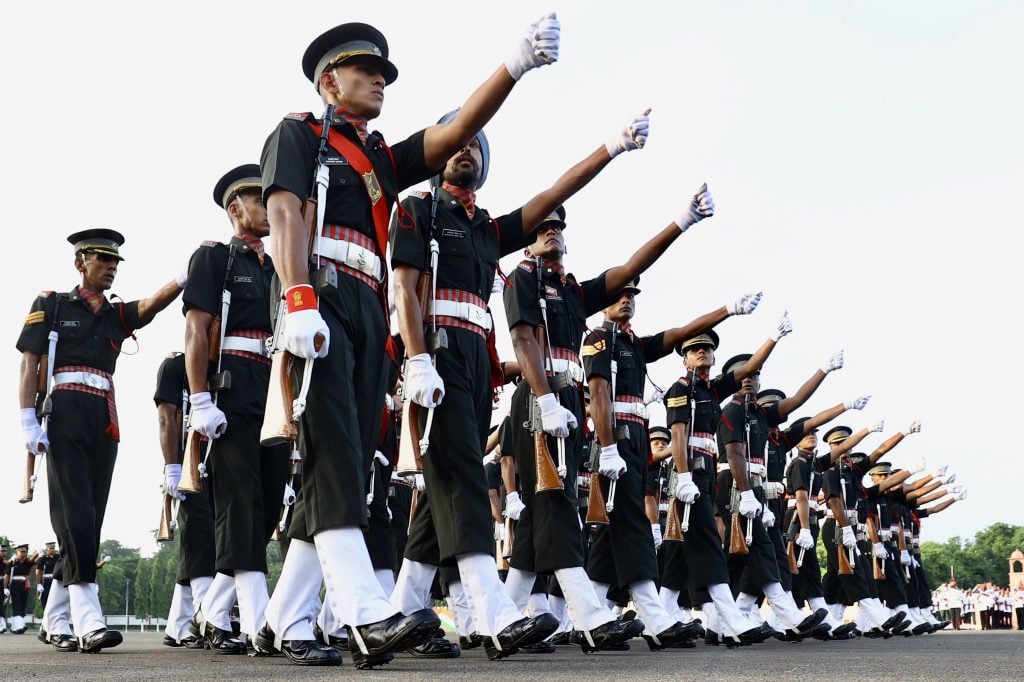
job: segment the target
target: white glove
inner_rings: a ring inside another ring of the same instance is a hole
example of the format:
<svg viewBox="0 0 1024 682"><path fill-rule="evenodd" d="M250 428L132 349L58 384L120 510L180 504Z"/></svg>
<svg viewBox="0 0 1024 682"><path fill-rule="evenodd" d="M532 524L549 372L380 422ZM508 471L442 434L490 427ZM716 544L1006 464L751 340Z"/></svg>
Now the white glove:
<svg viewBox="0 0 1024 682"><path fill-rule="evenodd" d="M537 404L541 412L542 427L545 433L558 438L568 437L570 429L577 427L576 416L569 410L559 405L556 397L553 392L537 397Z"/></svg>
<svg viewBox="0 0 1024 682"><path fill-rule="evenodd" d="M762 484L766 495L772 493L776 496L781 496L786 488L781 482L769 481Z"/></svg>
<svg viewBox="0 0 1024 682"><path fill-rule="evenodd" d="M919 433L921 429L921 422L918 420L914 420L910 425L907 430L902 432L904 436L908 436L914 433Z"/></svg>
<svg viewBox="0 0 1024 682"><path fill-rule="evenodd" d="M856 538L854 530L852 526L846 526L842 528L842 544L847 548L854 548L856 545Z"/></svg>
<svg viewBox="0 0 1024 682"><path fill-rule="evenodd" d="M692 472L676 473L676 487L674 493L677 500L686 504L691 504L700 497L700 493L699 488L692 482Z"/></svg>
<svg viewBox="0 0 1024 682"><path fill-rule="evenodd" d="M745 315L753 313L756 309L763 295L763 291L751 294L745 294L731 304L727 304L727 309L730 315Z"/></svg>
<svg viewBox="0 0 1024 682"><path fill-rule="evenodd" d="M900 563L905 566L909 566L911 563L911 558L908 550L905 549L900 551Z"/></svg>
<svg viewBox="0 0 1024 682"><path fill-rule="evenodd" d="M612 480L616 480L621 476L627 472L627 466L625 460L619 455L617 443L602 447L599 459L599 474Z"/></svg>
<svg viewBox="0 0 1024 682"><path fill-rule="evenodd" d="M164 493L172 498L177 497L180 501L185 499L183 494L178 493L178 487L181 477L181 464L173 463L175 464L165 464L164 469Z"/></svg>
<svg viewBox="0 0 1024 682"><path fill-rule="evenodd" d="M960 493L963 489L963 487L958 485L951 488L950 492L952 493L950 494L956 495Z"/></svg>
<svg viewBox="0 0 1024 682"><path fill-rule="evenodd" d="M517 521L519 520L522 512L526 509L526 505L521 500L518 492L511 492L506 495L506 503L504 512L504 516Z"/></svg>
<svg viewBox="0 0 1024 682"><path fill-rule="evenodd" d="M872 395L868 394L849 399L842 404L845 410L862 410L868 403Z"/></svg>
<svg viewBox="0 0 1024 682"><path fill-rule="evenodd" d="M41 584L37 584L37 588L36 589L37 593L42 594L44 591L44 586Z"/></svg>
<svg viewBox="0 0 1024 682"><path fill-rule="evenodd" d="M967 495L967 489L963 487L956 496L957 501L962 501L966 499Z"/></svg>
<svg viewBox="0 0 1024 682"><path fill-rule="evenodd" d="M915 459L909 470L913 474L919 473L924 470L926 466L926 459L922 456Z"/></svg>
<svg viewBox="0 0 1024 682"><path fill-rule="evenodd" d="M9 589L8 588L4 588L4 596L6 597L10 597L11 594Z"/></svg>
<svg viewBox="0 0 1024 682"><path fill-rule="evenodd" d="M761 503L757 501L753 490L741 491L740 498L739 513L749 519L753 519L760 513L762 513L762 507Z"/></svg>
<svg viewBox="0 0 1024 682"><path fill-rule="evenodd" d="M691 199L689 204L680 216L675 222L681 232L686 232L691 226L704 219L713 216L715 207L713 198L705 182L698 191Z"/></svg>
<svg viewBox="0 0 1024 682"><path fill-rule="evenodd" d="M878 542L876 543L872 543L872 553L874 557L879 558L885 559L888 555L886 548L882 542Z"/></svg>
<svg viewBox="0 0 1024 682"><path fill-rule="evenodd" d="M662 532L659 524L651 524L653 538L655 549L659 549L663 542Z"/></svg>
<svg viewBox="0 0 1024 682"><path fill-rule="evenodd" d="M289 287L284 294L287 312L283 337L283 348L299 358L309 359L327 356L331 332L316 306L316 294L309 284ZM319 334L323 340L318 351L314 341Z"/></svg>
<svg viewBox="0 0 1024 682"><path fill-rule="evenodd" d="M815 543L814 539L809 528L801 528L801 529L795 541L795 544L806 551L813 551Z"/></svg>
<svg viewBox="0 0 1024 682"><path fill-rule="evenodd" d="M431 362L430 354L422 353L408 358L406 366L403 389L403 396L424 407L433 408L440 404L444 396L444 383Z"/></svg>
<svg viewBox="0 0 1024 682"><path fill-rule="evenodd" d="M880 432L884 429L885 422L882 418L870 426L869 432L875 433Z"/></svg>
<svg viewBox="0 0 1024 682"><path fill-rule="evenodd" d="M948 470L948 465L942 465L935 471L934 478L940 479L944 477Z"/></svg>
<svg viewBox="0 0 1024 682"><path fill-rule="evenodd" d="M416 489L420 492L424 492L426 487L425 479L422 473L417 473L413 475L413 482Z"/></svg>
<svg viewBox="0 0 1024 682"><path fill-rule="evenodd" d="M227 425L226 415L213 403L210 392L191 393L190 402L189 424L191 428L207 438L214 439L218 438L226 431Z"/></svg>
<svg viewBox="0 0 1024 682"><path fill-rule="evenodd" d="M382 452L378 450L379 451L375 451L374 457L374 461L378 463L383 467L387 467L390 463L388 458L384 456Z"/></svg>
<svg viewBox="0 0 1024 682"><path fill-rule="evenodd" d="M821 368L821 371L826 375L831 372L840 369L844 366L844 350L839 350L832 355Z"/></svg>
<svg viewBox="0 0 1024 682"><path fill-rule="evenodd" d="M647 393L643 402L647 405L654 403L658 403L662 402L665 396L665 390L653 386Z"/></svg>
<svg viewBox="0 0 1024 682"><path fill-rule="evenodd" d="M290 483L285 483L283 498L283 504L286 506L290 506L294 504L296 498L296 494L293 488Z"/></svg>
<svg viewBox="0 0 1024 682"><path fill-rule="evenodd" d="M505 65L512 78L517 81L529 70L557 61L559 55L560 25L555 13L551 12L528 26L523 38L518 42L513 52L505 61Z"/></svg>
<svg viewBox="0 0 1024 682"><path fill-rule="evenodd" d="M47 435L36 418L36 409L30 408L21 408L20 413L21 423L25 439L26 449L34 454L46 454L49 448L49 444Z"/></svg>
<svg viewBox="0 0 1024 682"><path fill-rule="evenodd" d="M916 556L911 556L911 564L914 569L918 569L920 568L920 564L918 561Z"/></svg>
<svg viewBox="0 0 1024 682"><path fill-rule="evenodd" d="M109 555L105 555L103 558L103 562L106 563L111 561L112 557Z"/></svg>
<svg viewBox="0 0 1024 682"><path fill-rule="evenodd" d="M782 318L779 321L775 335L772 337L774 341L778 342L783 337L792 332L793 326L791 321L788 315L788 311L784 311Z"/></svg>
<svg viewBox="0 0 1024 682"><path fill-rule="evenodd" d="M604 145L611 159L621 153L643 148L647 140L649 128L649 108L645 112L635 117L622 129Z"/></svg>
<svg viewBox="0 0 1024 682"><path fill-rule="evenodd" d="M775 515L768 506L766 503L763 507L762 515L762 519L763 525L767 528L774 526L776 519Z"/></svg>
<svg viewBox="0 0 1024 682"><path fill-rule="evenodd" d="M188 268L188 264L186 264L185 268L179 272L175 276L175 282L179 289L185 289L187 285L189 273Z"/></svg>
<svg viewBox="0 0 1024 682"><path fill-rule="evenodd" d="M507 540L505 525L504 523L494 522L494 540L500 542Z"/></svg>
<svg viewBox="0 0 1024 682"><path fill-rule="evenodd" d="M955 482L956 478L956 473L951 473L953 474L949 474L944 482L947 485L952 483Z"/></svg>

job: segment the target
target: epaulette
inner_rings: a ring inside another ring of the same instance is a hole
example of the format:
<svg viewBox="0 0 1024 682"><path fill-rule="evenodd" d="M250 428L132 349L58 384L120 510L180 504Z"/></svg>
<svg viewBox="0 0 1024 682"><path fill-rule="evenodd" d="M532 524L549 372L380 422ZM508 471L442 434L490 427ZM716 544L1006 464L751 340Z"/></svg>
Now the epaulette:
<svg viewBox="0 0 1024 682"><path fill-rule="evenodd" d="M298 112L296 113L290 113L284 116L284 120L306 121L313 116L311 112Z"/></svg>
<svg viewBox="0 0 1024 682"><path fill-rule="evenodd" d="M181 352L175 351L171 351L173 352L168 353L167 357L170 358L175 358L184 354Z"/></svg>
<svg viewBox="0 0 1024 682"><path fill-rule="evenodd" d="M204 240L201 244L201 246L210 247L223 246L223 243L215 240Z"/></svg>
<svg viewBox="0 0 1024 682"><path fill-rule="evenodd" d="M528 272L534 272L535 268L535 263L530 260L522 260L518 265L518 267Z"/></svg>
<svg viewBox="0 0 1024 682"><path fill-rule="evenodd" d="M409 193L409 196L414 197L425 200L431 198L431 193L423 191L413 191Z"/></svg>
<svg viewBox="0 0 1024 682"><path fill-rule="evenodd" d="M690 384L689 378L686 376L681 376L678 380L681 384L685 386L689 386Z"/></svg>
<svg viewBox="0 0 1024 682"><path fill-rule="evenodd" d="M47 298L55 293L54 291L41 291L38 295L38 297L43 298Z"/></svg>

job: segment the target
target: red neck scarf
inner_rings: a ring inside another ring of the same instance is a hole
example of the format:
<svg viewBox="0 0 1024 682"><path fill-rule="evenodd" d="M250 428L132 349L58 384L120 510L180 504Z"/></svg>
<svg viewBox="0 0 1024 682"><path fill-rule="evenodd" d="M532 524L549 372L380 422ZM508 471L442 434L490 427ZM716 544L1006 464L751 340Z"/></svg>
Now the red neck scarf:
<svg viewBox="0 0 1024 682"><path fill-rule="evenodd" d="M455 186L446 182L441 185L443 189L459 200L466 213L469 218L473 218L475 214L475 192L472 190Z"/></svg>
<svg viewBox="0 0 1024 682"><path fill-rule="evenodd" d="M104 303L106 300L102 293L92 291L79 286L78 289L79 295L82 300L94 314L98 314L102 308Z"/></svg>
<svg viewBox="0 0 1024 682"><path fill-rule="evenodd" d="M335 107L335 116L343 119L354 127L358 135L361 142L365 143L368 136L367 123L367 119L342 106Z"/></svg>
<svg viewBox="0 0 1024 682"><path fill-rule="evenodd" d="M264 245L261 238L259 238L239 233L235 233L235 236L241 240L258 255L260 264L263 264L265 251Z"/></svg>

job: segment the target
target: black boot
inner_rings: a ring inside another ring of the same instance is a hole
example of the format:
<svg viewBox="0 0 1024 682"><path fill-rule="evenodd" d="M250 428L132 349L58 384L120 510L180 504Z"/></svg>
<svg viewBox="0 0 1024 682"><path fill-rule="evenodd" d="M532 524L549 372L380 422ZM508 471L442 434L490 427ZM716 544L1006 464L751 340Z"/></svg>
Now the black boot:
<svg viewBox="0 0 1024 682"><path fill-rule="evenodd" d="M519 648L542 641L552 634L558 628L559 620L549 613L543 613L533 618L524 618L511 624L505 628L495 637L490 637L485 640L485 649L490 660L498 660L514 654Z"/></svg>
<svg viewBox="0 0 1024 682"><path fill-rule="evenodd" d="M76 652L78 649L78 641L71 635L65 634L63 635L57 635L52 637L50 642L54 647L56 651L64 653Z"/></svg>
<svg viewBox="0 0 1024 682"><path fill-rule="evenodd" d="M78 645L78 651L81 653L98 653L104 648L110 648L115 647L122 643L123 639L122 634L118 631L105 628L101 628L81 636Z"/></svg>
<svg viewBox="0 0 1024 682"><path fill-rule="evenodd" d="M651 651L658 651L682 641L695 638L697 632L701 629L701 625L693 622L684 624L678 621L670 627L654 636L646 635L644 637Z"/></svg>
<svg viewBox="0 0 1024 682"><path fill-rule="evenodd" d="M392 652L411 648L424 642L432 636L440 626L440 620L431 609L422 609L407 615L397 613L388 619L355 627L348 626L350 648L354 663L358 669L366 669L390 662L393 658Z"/></svg>
<svg viewBox="0 0 1024 682"><path fill-rule="evenodd" d="M218 654L233 655L239 655L247 653L246 643L236 638L231 631L223 630L209 623L205 623L205 633L202 637L204 644L204 648Z"/></svg>
<svg viewBox="0 0 1024 682"><path fill-rule="evenodd" d="M604 624L587 632L582 632L582 638L581 647L584 653L591 653L600 650L604 650L613 645L627 641L642 634L644 627L643 621L638 620L622 621L617 619Z"/></svg>
<svg viewBox="0 0 1024 682"><path fill-rule="evenodd" d="M447 640L443 630L438 629L431 638L419 645L410 648L405 651L410 654L417 657L426 658L455 658L460 657L461 653L460 646Z"/></svg>

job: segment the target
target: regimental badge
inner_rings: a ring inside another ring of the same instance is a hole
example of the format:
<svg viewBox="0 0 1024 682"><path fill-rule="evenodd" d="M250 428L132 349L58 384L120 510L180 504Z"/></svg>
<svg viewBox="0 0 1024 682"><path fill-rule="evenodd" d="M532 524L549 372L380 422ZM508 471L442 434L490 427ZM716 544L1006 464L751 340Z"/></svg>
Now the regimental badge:
<svg viewBox="0 0 1024 682"><path fill-rule="evenodd" d="M361 175L367 189L372 205L376 205L376 204L383 194L373 169Z"/></svg>

